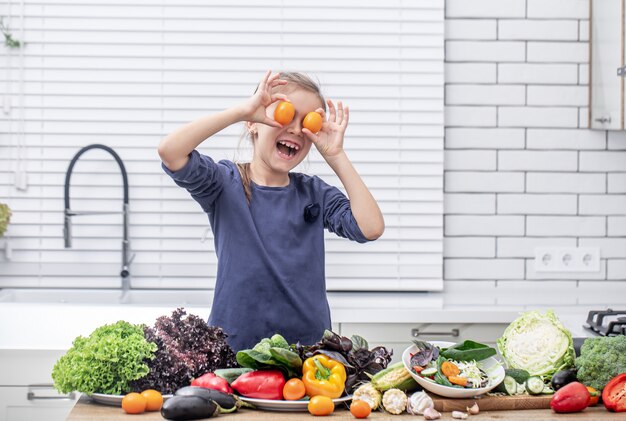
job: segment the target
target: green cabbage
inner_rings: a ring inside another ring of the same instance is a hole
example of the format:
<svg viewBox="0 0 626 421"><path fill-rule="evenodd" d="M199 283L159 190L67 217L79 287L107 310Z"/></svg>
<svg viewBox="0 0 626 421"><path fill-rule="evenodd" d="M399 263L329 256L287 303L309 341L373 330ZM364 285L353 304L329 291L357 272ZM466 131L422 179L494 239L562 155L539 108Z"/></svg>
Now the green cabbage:
<svg viewBox="0 0 626 421"><path fill-rule="evenodd" d="M525 312L507 327L502 337L498 339L497 344L499 350L508 367L527 370L531 376L543 376L549 380L557 371L574 366L575 353L571 334L562 324L551 309L544 314L536 311Z"/></svg>

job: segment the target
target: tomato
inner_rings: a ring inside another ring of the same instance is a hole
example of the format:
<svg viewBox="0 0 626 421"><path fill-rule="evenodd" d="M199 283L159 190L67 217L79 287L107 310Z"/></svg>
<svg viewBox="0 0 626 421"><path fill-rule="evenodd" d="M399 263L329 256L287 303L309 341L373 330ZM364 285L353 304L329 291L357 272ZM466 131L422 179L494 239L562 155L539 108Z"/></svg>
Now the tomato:
<svg viewBox="0 0 626 421"><path fill-rule="evenodd" d="M352 415L356 418L366 418L370 415L371 411L370 405L366 402L362 400L353 400L350 406L350 411Z"/></svg>
<svg viewBox="0 0 626 421"><path fill-rule="evenodd" d="M280 101L277 105L274 112L274 120L283 125L287 125L292 121L295 114L295 109L293 105L289 102L285 101Z"/></svg>
<svg viewBox="0 0 626 421"><path fill-rule="evenodd" d="M297 378L292 378L286 382L283 388L283 396L285 400L298 400L304 397L306 393L306 389L304 384L302 380Z"/></svg>
<svg viewBox="0 0 626 421"><path fill-rule="evenodd" d="M147 401L146 407L146 411L156 411L160 410L163 403L163 397L161 393L157 391L152 389L147 389L149 390L144 390L141 394Z"/></svg>
<svg viewBox="0 0 626 421"><path fill-rule="evenodd" d="M131 414L139 414L144 413L146 409L147 401L145 397L138 393L132 392L124 396L122 400L122 408L126 413Z"/></svg>
<svg viewBox="0 0 626 421"><path fill-rule="evenodd" d="M312 397L309 402L307 407L309 412L313 415L320 416L324 416L332 414L334 410L334 404L331 398L326 396L317 395Z"/></svg>
<svg viewBox="0 0 626 421"><path fill-rule="evenodd" d="M305 117L303 121L303 127L308 129L313 133L318 133L321 129L323 124L323 120L321 115L317 112L309 112Z"/></svg>

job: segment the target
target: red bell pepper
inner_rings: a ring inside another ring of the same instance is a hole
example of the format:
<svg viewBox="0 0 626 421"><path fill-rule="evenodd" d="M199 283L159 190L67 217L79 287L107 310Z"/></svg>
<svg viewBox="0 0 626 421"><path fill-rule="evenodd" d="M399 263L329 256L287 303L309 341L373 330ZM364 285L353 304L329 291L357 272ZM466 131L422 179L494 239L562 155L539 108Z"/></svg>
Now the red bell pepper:
<svg viewBox="0 0 626 421"><path fill-rule="evenodd" d="M259 370L250 372L244 373L231 383L233 389L243 396L251 398L278 400L283 399L283 388L285 384L285 379L281 371L277 370Z"/></svg>
<svg viewBox="0 0 626 421"><path fill-rule="evenodd" d="M604 388L602 394L602 400L607 410L614 412L626 412L626 373L621 373L608 382Z"/></svg>
<svg viewBox="0 0 626 421"><path fill-rule="evenodd" d="M591 401L591 397L589 392L583 384L579 382L572 382L559 389L553 396L550 403L552 410L558 413L569 413L581 411L588 407Z"/></svg>
<svg viewBox="0 0 626 421"><path fill-rule="evenodd" d="M219 391L226 393L233 393L233 389L231 388L226 380L222 378L217 376L214 373L210 372L192 380L191 385Z"/></svg>

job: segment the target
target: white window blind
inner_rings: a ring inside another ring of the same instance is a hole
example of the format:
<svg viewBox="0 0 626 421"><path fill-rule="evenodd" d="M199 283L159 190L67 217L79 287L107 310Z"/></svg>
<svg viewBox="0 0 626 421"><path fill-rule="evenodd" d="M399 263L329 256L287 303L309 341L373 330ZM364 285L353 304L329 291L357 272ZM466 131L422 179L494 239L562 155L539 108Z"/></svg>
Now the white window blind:
<svg viewBox="0 0 626 421"><path fill-rule="evenodd" d="M387 226L381 239L363 246L330 234L326 235L328 290L437 290L442 288L443 138L443 61L444 1L436 0L356 1L250 1L66 0L12 1L0 4L0 12L15 38L27 43L21 50L1 49L3 111L0 115L0 201L9 203L14 212L11 226L1 242L13 250L10 256L0 253L0 287L116 287L120 286L122 221L121 215L81 216L73 217L73 248L63 248L63 181L70 160L81 147L97 142L112 147L124 160L130 184L130 239L135 258L131 270L133 288L213 288L217 262L206 215L184 190L180 189L162 172L156 148L161 138L177 127L197 117L237 104L250 95L266 69L303 71L319 79L326 97L349 104L351 113L345 144L346 152L380 204ZM122 180L116 163L103 151L88 151L77 163L72 176L71 207L75 210L122 210ZM239 144L244 125L230 127L200 146L200 151L217 159L245 157L247 148ZM341 188L339 180L313 147L308 162L301 169ZM25 179L24 189L14 187Z"/></svg>

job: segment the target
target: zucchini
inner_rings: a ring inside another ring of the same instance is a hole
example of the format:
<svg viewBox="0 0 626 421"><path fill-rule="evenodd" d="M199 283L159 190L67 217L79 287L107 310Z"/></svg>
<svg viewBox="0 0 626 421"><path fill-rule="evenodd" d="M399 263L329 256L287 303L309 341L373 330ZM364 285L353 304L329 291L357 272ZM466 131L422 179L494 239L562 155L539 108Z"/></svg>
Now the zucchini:
<svg viewBox="0 0 626 421"><path fill-rule="evenodd" d="M503 393L509 395L516 395L518 392L518 384L516 380L511 376L505 375L504 380L496 387L494 391L499 393Z"/></svg>
<svg viewBox="0 0 626 421"><path fill-rule="evenodd" d="M531 376L526 380L525 384L525 388L527 392L531 395L538 395L542 393L545 385L542 379L538 376Z"/></svg>
<svg viewBox="0 0 626 421"><path fill-rule="evenodd" d="M161 414L165 419L177 421L192 420L207 418L211 418L215 416L219 413L219 407L214 401L203 398L199 396L173 396L165 401L161 408Z"/></svg>
<svg viewBox="0 0 626 421"><path fill-rule="evenodd" d="M419 373L419 374L425 377L429 377L435 375L437 372L437 368L435 367L428 367L424 369Z"/></svg>
<svg viewBox="0 0 626 421"><path fill-rule="evenodd" d="M371 379L372 386L380 391L385 391L394 388L404 391L410 391L418 388L418 384L411 375L408 370L404 367L404 363L401 361L391 365L375 374Z"/></svg>
<svg viewBox="0 0 626 421"><path fill-rule="evenodd" d="M505 370L505 375L512 377L516 380L516 382L523 385L530 376L529 371L522 369L510 368Z"/></svg>

